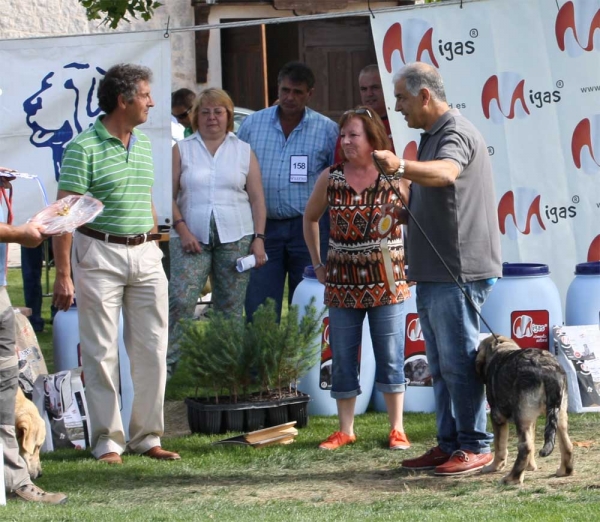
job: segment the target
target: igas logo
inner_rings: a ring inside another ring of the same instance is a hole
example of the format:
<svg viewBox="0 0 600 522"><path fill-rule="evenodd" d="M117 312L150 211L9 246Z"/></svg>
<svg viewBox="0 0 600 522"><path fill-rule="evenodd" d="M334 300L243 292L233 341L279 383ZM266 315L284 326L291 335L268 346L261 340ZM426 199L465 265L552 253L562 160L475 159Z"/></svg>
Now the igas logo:
<svg viewBox="0 0 600 522"><path fill-rule="evenodd" d="M555 25L555 29L557 44L561 51L566 51L570 57L575 57L598 48L598 41L595 37L596 30L600 29L600 0L569 0L563 4L558 12Z"/></svg>
<svg viewBox="0 0 600 522"><path fill-rule="evenodd" d="M565 206L556 206L544 205L542 213L541 196L535 190L527 187L518 187L513 191L508 191L501 197L498 207L498 215L500 232L511 239L516 240L519 234L528 235L537 235L546 230L546 223L556 224L567 219L574 218L577 214L577 204L579 200L579 196L573 196L572 201L575 205Z"/></svg>
<svg viewBox="0 0 600 522"><path fill-rule="evenodd" d="M410 320L406 328L406 335L409 340L413 342L424 341L424 339L418 316Z"/></svg>
<svg viewBox="0 0 600 522"><path fill-rule="evenodd" d="M576 167L583 170L587 174L591 175L600 173L600 158L596 158L594 151L600 151L600 115L595 115L590 118L585 118L578 123L574 130L571 142L571 148L573 160Z"/></svg>
<svg viewBox="0 0 600 522"><path fill-rule="evenodd" d="M550 346L550 318L548 310L516 310L511 313L512 334L511 337L520 348L535 348L548 350Z"/></svg>
<svg viewBox="0 0 600 522"><path fill-rule="evenodd" d="M532 89L526 90L525 79L517 73L508 71L499 73L488 78L484 84L481 97L484 116L497 124L502 124L505 119L524 118L531 114L530 108L542 108L545 104L558 103L561 99L561 90L545 91L536 91ZM564 82L559 80L556 84L557 89L564 87Z"/></svg>
<svg viewBox="0 0 600 522"><path fill-rule="evenodd" d="M439 69L438 58L434 50L433 27L423 19L408 19L400 23L394 23L387 29L383 42L383 55L386 68L389 73L396 71L406 64L417 61L425 62ZM457 56L472 55L475 51L475 44L473 40L459 41L445 41L438 38L437 47L439 57L452 62ZM478 35L478 29L471 29L469 37L475 39Z"/></svg>
<svg viewBox="0 0 600 522"><path fill-rule="evenodd" d="M513 336L519 339L527 337L534 337L535 334L543 333L547 330L548 326L544 324L535 324L531 316L525 315L520 315L515 319L513 323L512 330Z"/></svg>
<svg viewBox="0 0 600 522"><path fill-rule="evenodd" d="M410 312L406 314L405 321L405 360L415 355L425 354L425 343L418 314L414 312Z"/></svg>

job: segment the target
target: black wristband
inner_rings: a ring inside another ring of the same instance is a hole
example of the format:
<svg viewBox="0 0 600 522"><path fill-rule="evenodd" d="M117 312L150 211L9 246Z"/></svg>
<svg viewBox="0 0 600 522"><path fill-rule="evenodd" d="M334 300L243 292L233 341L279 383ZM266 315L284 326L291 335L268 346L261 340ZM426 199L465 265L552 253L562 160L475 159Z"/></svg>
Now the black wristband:
<svg viewBox="0 0 600 522"><path fill-rule="evenodd" d="M264 234L260 233L255 233L253 236L253 240L256 239L262 239L264 242L266 238Z"/></svg>

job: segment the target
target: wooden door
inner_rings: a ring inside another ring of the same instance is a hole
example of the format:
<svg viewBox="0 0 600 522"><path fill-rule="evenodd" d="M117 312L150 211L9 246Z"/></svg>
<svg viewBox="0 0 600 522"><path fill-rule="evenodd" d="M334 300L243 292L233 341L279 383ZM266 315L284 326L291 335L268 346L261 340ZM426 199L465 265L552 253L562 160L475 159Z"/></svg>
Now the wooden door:
<svg viewBox="0 0 600 522"><path fill-rule="evenodd" d="M300 59L310 66L316 77L315 91L309 106L337 121L343 112L359 104L358 74L363 67L376 62L376 56L368 17L351 17L345 18L299 23L299 37Z"/></svg>
<svg viewBox="0 0 600 522"><path fill-rule="evenodd" d="M266 65L266 48L265 25L247 27L222 29L221 31L222 86L231 96L236 106L257 110L264 108L268 105L267 74Z"/></svg>

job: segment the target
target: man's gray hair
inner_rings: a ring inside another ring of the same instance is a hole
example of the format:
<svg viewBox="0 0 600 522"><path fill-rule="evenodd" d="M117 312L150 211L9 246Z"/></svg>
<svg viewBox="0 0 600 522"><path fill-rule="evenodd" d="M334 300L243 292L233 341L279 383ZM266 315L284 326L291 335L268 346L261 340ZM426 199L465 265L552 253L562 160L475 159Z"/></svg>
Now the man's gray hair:
<svg viewBox="0 0 600 522"><path fill-rule="evenodd" d="M393 83L395 84L402 79L405 79L406 89L415 97L422 88L427 88L431 94L432 98L437 101L447 102L446 97L443 80L437 69L419 62L415 62L406 65L393 76Z"/></svg>

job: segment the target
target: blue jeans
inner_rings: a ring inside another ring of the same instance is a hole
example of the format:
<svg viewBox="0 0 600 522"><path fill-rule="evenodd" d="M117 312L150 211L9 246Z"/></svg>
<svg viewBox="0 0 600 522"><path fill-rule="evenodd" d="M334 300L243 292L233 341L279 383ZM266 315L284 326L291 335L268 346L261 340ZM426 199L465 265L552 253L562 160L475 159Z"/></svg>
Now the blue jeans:
<svg viewBox="0 0 600 522"><path fill-rule="evenodd" d="M364 318L368 315L370 332L376 364L375 381L377 390L386 393L401 393L405 391L406 382L404 372L404 303L393 304L364 309L329 308L329 340L332 353L332 382L331 397L335 399L353 398L362 393L360 387L358 375L360 366L358 358Z"/></svg>
<svg viewBox="0 0 600 522"><path fill-rule="evenodd" d="M45 322L41 315L42 311L43 290L42 289L42 273L44 258L44 254L45 242L33 248L21 247L21 268L23 283L25 306L32 309L32 315L28 318L35 332L43 332ZM52 242L47 240L49 251L49 257L52 258ZM53 319L57 311L55 307L51 305L51 318Z"/></svg>
<svg viewBox="0 0 600 522"><path fill-rule="evenodd" d="M484 386L475 370L475 361L479 330L479 318L472 306L454 283L417 283L417 309L424 338L429 366L433 379L433 385L436 407L436 416L438 444L444 452L449 453L459 449L468 450L475 453L489 453L493 435L486 431L486 420ZM463 284L464 289L480 310L493 285L483 280Z"/></svg>
<svg viewBox="0 0 600 522"><path fill-rule="evenodd" d="M251 270L250 279L246 294L245 307L247 319L251 321L253 312L270 297L276 301L276 311L280 319L286 278L289 278L288 285L289 289L288 304L291 302L295 288L302 280L302 275L305 267L312 264L309 252L303 237L303 217L299 217L282 220L267 219L265 233L266 237L265 248L268 259L267 263L261 268ZM319 222L320 234L320 251L323 262L326 258L329 238L329 221L327 211Z"/></svg>

